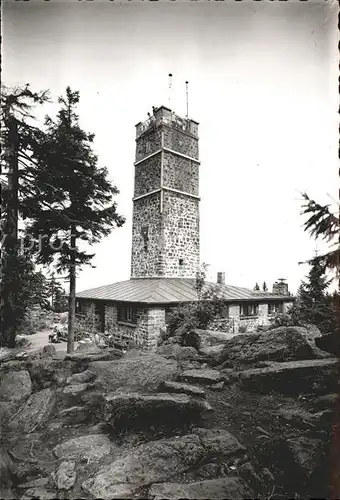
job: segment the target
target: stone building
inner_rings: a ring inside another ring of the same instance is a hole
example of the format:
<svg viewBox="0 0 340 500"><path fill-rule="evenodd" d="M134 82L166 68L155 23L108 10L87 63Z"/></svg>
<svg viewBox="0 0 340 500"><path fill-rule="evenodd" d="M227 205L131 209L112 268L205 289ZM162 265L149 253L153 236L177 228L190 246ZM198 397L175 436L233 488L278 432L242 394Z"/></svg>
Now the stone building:
<svg viewBox="0 0 340 500"><path fill-rule="evenodd" d="M153 115L145 122L136 124L136 145L131 262L131 276L129 280L77 293L77 319L102 332L112 335L119 341L131 340L138 345L148 348L156 346L161 330L165 329L169 312L180 303L198 301L195 286L196 274L200 267L199 216L199 170L198 123L193 120L182 118L163 106L154 110ZM258 292L243 288L225 285L224 273L219 273L216 285L225 302L221 318L217 318L215 327L237 333L241 326L251 329L257 324L266 324L272 315L286 310L294 299L288 292L288 286L282 281L274 285L272 293Z"/></svg>

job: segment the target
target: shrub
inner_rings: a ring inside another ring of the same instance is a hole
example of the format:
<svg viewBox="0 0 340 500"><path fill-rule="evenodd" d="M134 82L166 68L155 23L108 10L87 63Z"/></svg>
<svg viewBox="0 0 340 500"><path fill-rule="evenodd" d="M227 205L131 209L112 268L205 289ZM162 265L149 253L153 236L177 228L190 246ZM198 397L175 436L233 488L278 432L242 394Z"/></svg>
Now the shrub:
<svg viewBox="0 0 340 500"><path fill-rule="evenodd" d="M201 345L201 340L199 334L191 330L190 331L184 332L183 333L181 337L181 345L185 347L192 347L196 349L197 351L200 349Z"/></svg>
<svg viewBox="0 0 340 500"><path fill-rule="evenodd" d="M239 328L239 333L245 333L247 330L247 326L245 325L240 325Z"/></svg>
<svg viewBox="0 0 340 500"><path fill-rule="evenodd" d="M189 330L196 329L194 328L206 329L209 322L213 319L215 310L213 304L205 301L189 304L181 305L174 309L169 316L168 325L168 335L172 337L179 328L183 328Z"/></svg>
<svg viewBox="0 0 340 500"><path fill-rule="evenodd" d="M273 317L270 321L271 321L270 328L272 329L277 328L283 326L299 326L298 322L294 321L293 317L289 314L278 314Z"/></svg>

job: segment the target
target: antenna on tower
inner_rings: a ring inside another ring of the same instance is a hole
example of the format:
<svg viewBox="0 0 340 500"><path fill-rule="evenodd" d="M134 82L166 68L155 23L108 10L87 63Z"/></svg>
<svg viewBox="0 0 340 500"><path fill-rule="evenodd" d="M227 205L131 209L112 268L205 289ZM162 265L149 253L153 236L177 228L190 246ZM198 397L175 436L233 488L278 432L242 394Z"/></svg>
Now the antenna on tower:
<svg viewBox="0 0 340 500"><path fill-rule="evenodd" d="M189 105L188 98L188 86L189 82L187 81L185 82L186 86L186 117L188 120L188 103Z"/></svg>
<svg viewBox="0 0 340 500"><path fill-rule="evenodd" d="M172 84L172 75L173 77L172 73L169 73L168 78L169 76L169 99L168 97L169 104L170 110L171 108L171 100Z"/></svg>

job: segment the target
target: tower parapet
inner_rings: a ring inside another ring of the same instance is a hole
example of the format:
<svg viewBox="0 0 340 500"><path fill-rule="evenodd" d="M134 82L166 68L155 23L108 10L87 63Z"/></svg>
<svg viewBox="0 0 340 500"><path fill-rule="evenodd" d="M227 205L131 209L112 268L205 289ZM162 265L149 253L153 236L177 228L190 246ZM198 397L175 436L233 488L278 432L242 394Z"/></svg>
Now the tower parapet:
<svg viewBox="0 0 340 500"><path fill-rule="evenodd" d="M147 120L143 122L139 122L136 126L136 138L138 138L144 133L150 131L150 129L164 125L186 132L198 138L198 122L191 119L183 118L176 114L171 110L164 106L158 108L154 108L153 113Z"/></svg>

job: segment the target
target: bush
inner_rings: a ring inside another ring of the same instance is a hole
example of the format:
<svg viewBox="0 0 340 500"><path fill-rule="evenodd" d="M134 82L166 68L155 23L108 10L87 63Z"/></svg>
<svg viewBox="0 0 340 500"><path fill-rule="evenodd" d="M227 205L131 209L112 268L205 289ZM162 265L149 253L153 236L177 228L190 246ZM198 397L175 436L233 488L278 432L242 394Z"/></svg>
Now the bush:
<svg viewBox="0 0 340 500"><path fill-rule="evenodd" d="M271 321L270 328L271 329L277 328L283 326L300 326L293 318L290 314L279 314L270 320Z"/></svg>
<svg viewBox="0 0 340 500"><path fill-rule="evenodd" d="M200 349L201 345L201 341L200 336L196 333L194 331L190 330L191 331L183 332L183 333L181 337L181 345L185 347L192 347L196 349L197 351Z"/></svg>
<svg viewBox="0 0 340 500"><path fill-rule="evenodd" d="M245 333L247 330L247 326L245 325L240 325L239 329L239 333Z"/></svg>
<svg viewBox="0 0 340 500"><path fill-rule="evenodd" d="M215 310L213 304L206 302L199 302L197 303L181 305L174 309L169 316L168 327L167 331L169 336L173 336L179 328L186 328L188 331L197 328L206 329L209 322L213 319Z"/></svg>

